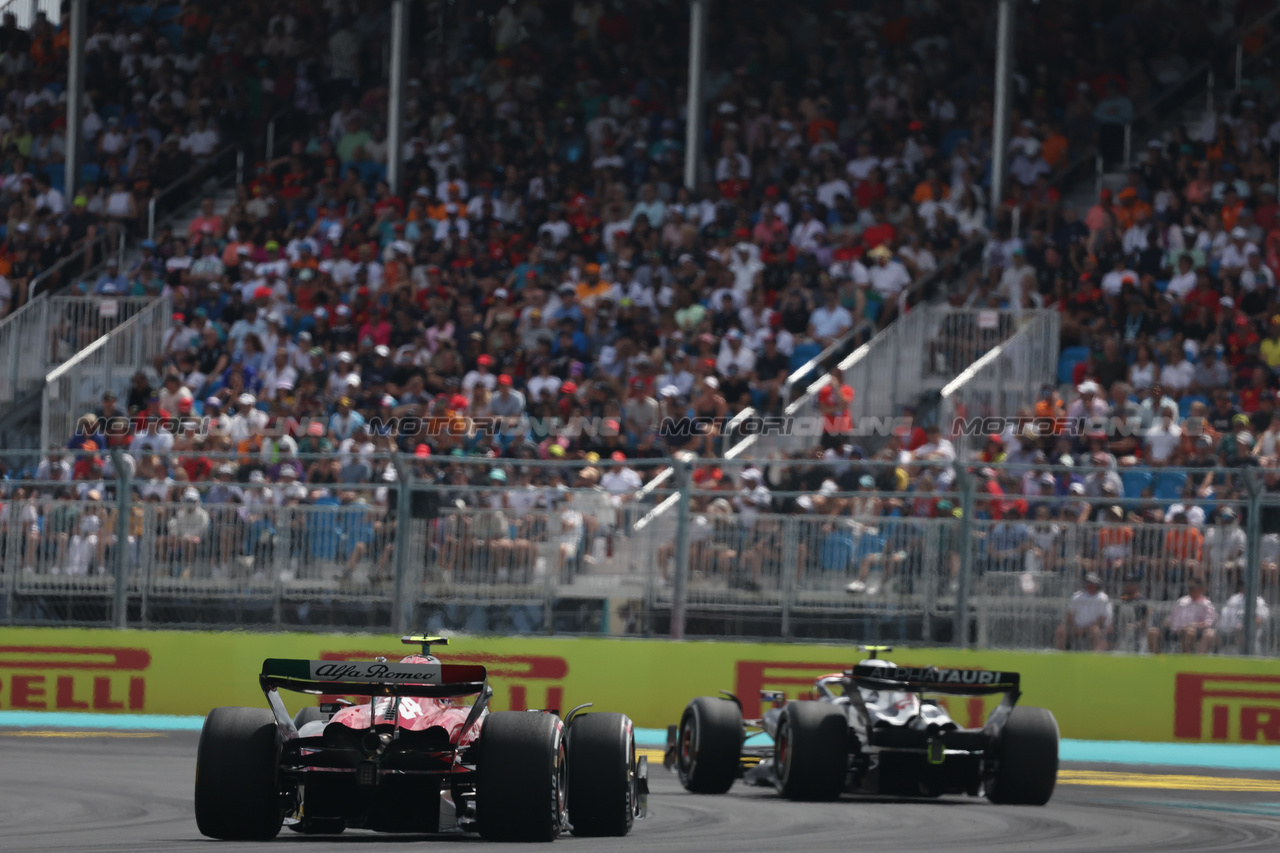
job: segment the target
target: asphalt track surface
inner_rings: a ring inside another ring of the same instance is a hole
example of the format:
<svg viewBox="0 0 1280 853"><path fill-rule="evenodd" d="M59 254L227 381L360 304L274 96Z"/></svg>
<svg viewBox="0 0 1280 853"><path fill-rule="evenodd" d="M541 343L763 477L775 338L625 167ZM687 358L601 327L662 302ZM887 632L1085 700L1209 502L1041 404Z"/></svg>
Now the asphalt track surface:
<svg viewBox="0 0 1280 853"><path fill-rule="evenodd" d="M845 799L839 803L803 804L782 801L766 790L737 786L726 796L711 797L686 794L656 760L651 775L650 815L624 839L577 839L567 835L556 843L569 851L734 851L785 849L943 850L949 853L968 851L1074 851L1089 850L1228 851L1280 849L1280 774L1198 768L1064 764L1054 799L1045 807L998 807L977 799L957 797L931 801ZM0 730L0 850L111 851L201 850L219 844L198 835L191 802L197 733L151 733L11 730ZM491 845L473 837L395 836L353 831L337 837L304 837L285 830L275 842L227 845L236 850L354 851L404 848L404 844L430 844L445 850L480 846L487 850L529 849L527 845Z"/></svg>

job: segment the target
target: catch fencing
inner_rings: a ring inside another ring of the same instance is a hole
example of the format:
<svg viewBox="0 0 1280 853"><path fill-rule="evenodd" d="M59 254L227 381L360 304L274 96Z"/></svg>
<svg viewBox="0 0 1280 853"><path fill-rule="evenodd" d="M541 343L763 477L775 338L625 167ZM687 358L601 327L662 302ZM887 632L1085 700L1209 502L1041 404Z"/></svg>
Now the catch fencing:
<svg viewBox="0 0 1280 853"><path fill-rule="evenodd" d="M1280 637L1273 615L1280 606L1280 472L1234 469L1195 472L1125 470L1123 478L1082 469L994 467L979 474L944 464L912 470L854 460L754 463L740 460L660 459L625 463L360 454L131 457L117 448L94 461L76 452L10 461L0 495L0 624L172 627L463 631L486 634L562 634L854 641L1017 649L1098 648L1131 653L1178 650L1277 655ZM1186 596L1197 579L1215 610L1215 632L1186 632ZM1072 599L1093 572L1111 602L1096 630L1083 616L1102 612ZM670 469L656 487L641 484Z"/></svg>

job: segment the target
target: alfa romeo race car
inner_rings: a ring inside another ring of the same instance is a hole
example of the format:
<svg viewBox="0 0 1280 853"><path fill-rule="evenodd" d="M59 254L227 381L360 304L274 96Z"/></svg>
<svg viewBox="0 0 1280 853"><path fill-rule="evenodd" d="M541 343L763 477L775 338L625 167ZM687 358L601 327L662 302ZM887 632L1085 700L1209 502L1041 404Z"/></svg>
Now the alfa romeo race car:
<svg viewBox="0 0 1280 853"><path fill-rule="evenodd" d="M444 638L408 636L401 641L423 647L400 662L264 660L259 680L270 708L219 707L208 714L199 740L195 789L196 822L201 833L216 839L263 840L274 838L284 826L301 833L339 833L348 828L417 833L477 832L488 840L551 841L564 831L587 836L624 836L647 810L647 760L636 755L633 721L619 713L583 713L590 704L576 707L561 719L558 711L490 712L491 689L484 666L443 664L430 654L430 645L448 643ZM344 700L303 708L290 717L278 691L282 689L320 695L349 695L366 701Z"/></svg>
<svg viewBox="0 0 1280 853"><path fill-rule="evenodd" d="M762 718L744 720L740 700L724 690L726 698L702 697L689 702L678 726L669 727L665 767L675 768L684 787L693 793L716 794L727 792L739 777L749 784L776 788L782 796L795 800L832 800L847 792L909 797L935 797L946 794L983 795L994 803L1044 805L1054 792L1058 766L1059 731L1053 714L1044 708L1018 706L1020 676L1016 673L974 670L899 667L876 656L890 647L859 647L872 655L850 670L817 678L811 700L787 702L781 691L761 691L761 698L772 705ZM984 695L1005 694L981 728L963 728L936 701L922 694Z"/></svg>

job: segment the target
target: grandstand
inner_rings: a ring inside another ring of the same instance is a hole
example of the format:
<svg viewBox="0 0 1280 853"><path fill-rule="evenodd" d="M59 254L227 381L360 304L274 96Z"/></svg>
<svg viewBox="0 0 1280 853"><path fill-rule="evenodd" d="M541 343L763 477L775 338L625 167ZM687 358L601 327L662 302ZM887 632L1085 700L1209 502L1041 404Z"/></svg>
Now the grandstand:
<svg viewBox="0 0 1280 853"><path fill-rule="evenodd" d="M72 41L85 0L2 5L0 163L0 427L6 476L0 504L0 621L183 625L275 624L803 638L850 637L1048 648L1086 568L1119 597L1128 577L1149 601L1151 625L1168 618L1192 576L1247 621L1280 604L1276 394L1280 387L1279 71L1273 62L1280 18L1269 3L1119 0L1102 21L1091 4L973 0L910 4L821 0L783 8L757 2L427 2L90 4L81 60ZM1266 619L1258 634L1238 628L1222 650L1275 652L1280 635ZM66 108L74 66L85 74L79 116Z"/></svg>

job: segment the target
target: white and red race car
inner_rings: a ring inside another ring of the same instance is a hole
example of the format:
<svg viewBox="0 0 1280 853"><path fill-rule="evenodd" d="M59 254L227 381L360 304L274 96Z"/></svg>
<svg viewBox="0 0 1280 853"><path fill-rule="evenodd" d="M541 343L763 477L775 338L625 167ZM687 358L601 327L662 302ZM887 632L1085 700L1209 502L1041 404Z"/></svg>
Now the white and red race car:
<svg viewBox="0 0 1280 853"><path fill-rule="evenodd" d="M302 833L339 833L349 828L418 833L477 832L488 840L549 841L564 831L590 836L624 836L647 810L647 761L636 754L633 723L619 713L583 713L589 704L572 709L562 720L558 711L489 712L491 692L483 666L442 664L430 654L430 645L448 643L443 637L410 636L401 639L423 649L398 661L319 661L267 659L259 677L270 709L221 707L208 714L199 742L195 791L196 821L201 833L212 838L265 840L275 837L283 826ZM363 697L304 708L291 718L278 692L282 689L312 694Z"/></svg>

